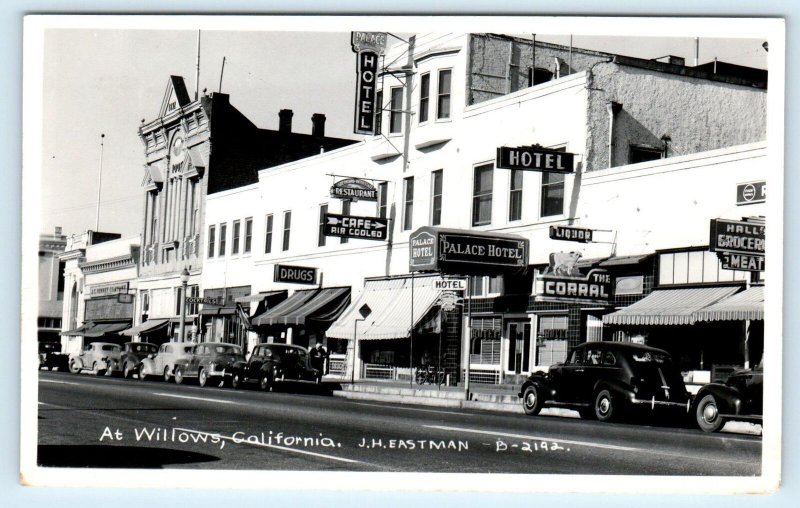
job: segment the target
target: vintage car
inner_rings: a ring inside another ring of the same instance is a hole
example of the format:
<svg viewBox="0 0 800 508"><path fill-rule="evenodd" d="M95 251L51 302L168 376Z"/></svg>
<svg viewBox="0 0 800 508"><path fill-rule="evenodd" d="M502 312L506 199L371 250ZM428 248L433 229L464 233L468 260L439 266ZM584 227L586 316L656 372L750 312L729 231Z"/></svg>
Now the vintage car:
<svg viewBox="0 0 800 508"><path fill-rule="evenodd" d="M754 368L735 371L724 383L713 383L703 386L695 396L694 412L697 424L702 431L713 432L720 430L728 420L736 420L762 423L763 403L763 360Z"/></svg>
<svg viewBox="0 0 800 508"><path fill-rule="evenodd" d="M691 406L691 397L685 387L681 374L673 364L669 355L666 351L638 344L615 342L588 342L571 349L566 362L552 365L547 373L535 372L525 381L520 390L524 411L530 415L537 415L543 407L562 407L577 410L582 418L608 421L619 417L638 408L652 412L657 409L674 410L685 417Z"/></svg>
<svg viewBox="0 0 800 508"><path fill-rule="evenodd" d="M80 354L71 356L69 362L69 370L73 373L79 373L84 370L90 370L96 375L112 375L115 371L119 371L120 367L121 348L118 344L99 342L94 342L84 346Z"/></svg>
<svg viewBox="0 0 800 508"><path fill-rule="evenodd" d="M156 353L152 353L142 360L139 369L139 379L144 380L149 377L160 376L167 382L171 380L174 374L175 363L179 360L188 360L191 356L195 344L190 342L168 342L159 346Z"/></svg>
<svg viewBox="0 0 800 508"><path fill-rule="evenodd" d="M124 378L132 378L134 373L138 373L142 360L151 354L155 354L158 349L158 345L145 342L128 342L124 344L121 356L122 373Z"/></svg>
<svg viewBox="0 0 800 508"><path fill-rule="evenodd" d="M38 349L39 369L44 368L48 370L58 369L60 371L66 370L68 366L69 355L61 353L61 344L57 342L38 342Z"/></svg>
<svg viewBox="0 0 800 508"><path fill-rule="evenodd" d="M257 344L247 362L240 362L234 365L231 381L231 386L237 388L246 382L257 381L262 390L270 390L275 382L288 381L309 381L319 383L321 379L320 371L310 366L308 350L300 345L274 344Z"/></svg>
<svg viewBox="0 0 800 508"><path fill-rule="evenodd" d="M175 364L174 373L175 382L180 385L187 377L197 377L199 385L204 387L210 384L217 384L221 381L229 381L234 370L232 366L245 360L241 347L237 345L217 342L204 342L194 346L191 354L188 358L177 360Z"/></svg>

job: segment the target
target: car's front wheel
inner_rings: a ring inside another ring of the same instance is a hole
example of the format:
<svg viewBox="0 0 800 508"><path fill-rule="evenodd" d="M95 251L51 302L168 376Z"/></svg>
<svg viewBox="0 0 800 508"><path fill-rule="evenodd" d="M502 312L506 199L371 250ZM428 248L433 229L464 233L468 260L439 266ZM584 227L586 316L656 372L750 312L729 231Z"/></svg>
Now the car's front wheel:
<svg viewBox="0 0 800 508"><path fill-rule="evenodd" d="M595 409L595 415L598 420L603 422L610 421L615 415L616 407L612 396L609 390L603 389L598 392L595 398L594 411Z"/></svg>
<svg viewBox="0 0 800 508"><path fill-rule="evenodd" d="M74 360L70 360L69 365L69 371L74 374L78 374L79 373L81 369L80 368Z"/></svg>
<svg viewBox="0 0 800 508"><path fill-rule="evenodd" d="M134 371L133 367L132 369L130 365L130 364L126 362L123 369L123 377L124 379L128 379L132 378Z"/></svg>
<svg viewBox="0 0 800 508"><path fill-rule="evenodd" d="M272 381L269 375L265 374L260 378L259 383L261 390L266 391L270 391L272 387Z"/></svg>
<svg viewBox="0 0 800 508"><path fill-rule="evenodd" d="M175 384L180 384L184 381L184 377L183 368L181 367L176 367L174 373Z"/></svg>
<svg viewBox="0 0 800 508"><path fill-rule="evenodd" d="M201 387L203 387L207 386L209 379L206 369L201 369L198 374L198 382Z"/></svg>
<svg viewBox="0 0 800 508"><path fill-rule="evenodd" d="M529 385L523 393L523 407L526 414L533 416L538 415L542 408L542 403L538 389L535 385Z"/></svg>
<svg viewBox="0 0 800 508"><path fill-rule="evenodd" d="M703 397L697 405L695 413L697 423L700 429L706 432L715 432L721 429L725 422L723 417L720 415L717 401L713 394L708 394Z"/></svg>
<svg viewBox="0 0 800 508"><path fill-rule="evenodd" d="M143 364L140 364L138 370L138 379L142 381L143 381L147 378L147 374L145 372L145 368Z"/></svg>
<svg viewBox="0 0 800 508"><path fill-rule="evenodd" d="M164 368L163 375L163 379L165 382L169 382L171 378L170 371L169 367L168 366Z"/></svg>
<svg viewBox="0 0 800 508"><path fill-rule="evenodd" d="M242 384L242 377L240 372L236 371L231 374L230 383L231 388L236 389L240 388Z"/></svg>

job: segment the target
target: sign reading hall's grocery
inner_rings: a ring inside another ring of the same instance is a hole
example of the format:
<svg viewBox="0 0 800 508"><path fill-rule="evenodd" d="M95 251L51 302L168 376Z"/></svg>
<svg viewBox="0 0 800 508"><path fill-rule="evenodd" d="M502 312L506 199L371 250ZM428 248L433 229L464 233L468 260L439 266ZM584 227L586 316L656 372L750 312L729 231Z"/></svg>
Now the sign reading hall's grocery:
<svg viewBox="0 0 800 508"><path fill-rule="evenodd" d="M313 267L308 267L284 265L277 264L274 269L274 282L315 285L317 278L317 269Z"/></svg>
<svg viewBox="0 0 800 508"><path fill-rule="evenodd" d="M549 237L552 239L584 243L588 243L592 241L593 231L592 229L574 227L557 225L549 226Z"/></svg>
<svg viewBox="0 0 800 508"><path fill-rule="evenodd" d="M383 53L386 43L386 34L371 32L352 32L352 48L357 54L357 83L355 107L355 118L354 133L359 134L373 135L375 130L376 96L376 83L378 72L379 55Z"/></svg>
<svg viewBox="0 0 800 508"><path fill-rule="evenodd" d="M428 227L424 227L415 231L409 238L409 266L411 271L440 271L453 274L496 274L523 269L527 266L529 244L527 239L511 235L503 235Z"/></svg>
<svg viewBox="0 0 800 508"><path fill-rule="evenodd" d="M324 235L346 238L356 238L383 241L387 239L388 225L388 219L375 217L361 217L332 214L324 214Z"/></svg>
<svg viewBox="0 0 800 508"><path fill-rule="evenodd" d="M759 223L718 219L711 219L710 224L710 251L721 252L756 255L765 253L765 224Z"/></svg>
<svg viewBox="0 0 800 508"><path fill-rule="evenodd" d="M377 201L377 189L369 182L365 180L357 178L348 178L337 182L331 187L330 191L331 197L341 199L349 199L355 201L361 200L368 201Z"/></svg>
<svg viewBox="0 0 800 508"><path fill-rule="evenodd" d="M523 147L498 147L496 164L498 168L535 171L563 173L570 173L574 172L574 154L566 152L553 150L537 147Z"/></svg>

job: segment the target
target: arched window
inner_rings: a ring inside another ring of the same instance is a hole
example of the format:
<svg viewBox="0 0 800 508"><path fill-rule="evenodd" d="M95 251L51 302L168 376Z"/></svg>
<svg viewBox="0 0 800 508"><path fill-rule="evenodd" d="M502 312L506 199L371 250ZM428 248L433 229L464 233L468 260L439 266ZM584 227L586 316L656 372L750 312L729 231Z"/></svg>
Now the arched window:
<svg viewBox="0 0 800 508"><path fill-rule="evenodd" d="M78 294L77 283L73 282L70 298L70 324L68 329L72 330L73 329L77 328L78 299Z"/></svg>

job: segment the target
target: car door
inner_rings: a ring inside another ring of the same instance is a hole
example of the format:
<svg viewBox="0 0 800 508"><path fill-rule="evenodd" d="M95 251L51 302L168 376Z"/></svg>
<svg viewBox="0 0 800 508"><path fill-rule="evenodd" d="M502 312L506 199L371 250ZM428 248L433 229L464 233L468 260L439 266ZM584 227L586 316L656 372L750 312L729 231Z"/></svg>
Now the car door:
<svg viewBox="0 0 800 508"><path fill-rule="evenodd" d="M556 390L556 397L558 402L571 403L575 402L576 398L579 393L579 387L584 371L583 359L584 355L584 347L576 347L570 353L566 361L563 365L556 367L556 374L553 379Z"/></svg>
<svg viewBox="0 0 800 508"><path fill-rule="evenodd" d="M189 360L187 370L187 374L192 376L197 375L198 369L204 356L208 355L204 353L207 347L202 345L199 345L194 347L192 355Z"/></svg>
<svg viewBox="0 0 800 508"><path fill-rule="evenodd" d="M603 350L597 346L586 346L583 362L583 370L576 375L576 392L575 396L577 402L585 403L589 403L593 402L594 388L597 382L607 378L610 370L604 366L602 361L603 357Z"/></svg>
<svg viewBox="0 0 800 508"><path fill-rule="evenodd" d="M260 370L263 363L263 359L265 348L264 346L256 346L253 351L247 364L247 368L246 377L251 378L258 379L260 376Z"/></svg>

